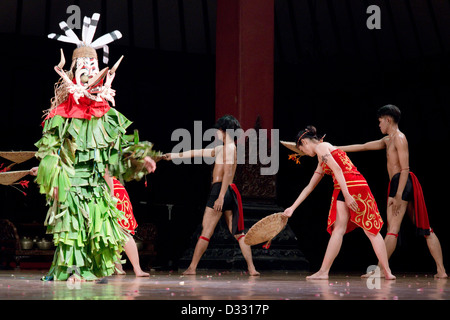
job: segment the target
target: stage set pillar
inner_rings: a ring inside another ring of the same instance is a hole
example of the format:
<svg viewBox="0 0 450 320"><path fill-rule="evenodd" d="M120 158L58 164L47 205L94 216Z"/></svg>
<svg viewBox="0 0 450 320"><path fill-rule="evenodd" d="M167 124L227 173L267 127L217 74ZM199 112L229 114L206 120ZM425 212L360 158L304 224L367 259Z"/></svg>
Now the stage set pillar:
<svg viewBox="0 0 450 320"><path fill-rule="evenodd" d="M274 0L217 0L216 50L216 98L215 113L218 118L226 114L234 115L240 122L244 130L254 127L259 115L261 127L267 129L273 129L273 95L274 61Z"/></svg>
<svg viewBox="0 0 450 320"><path fill-rule="evenodd" d="M216 92L215 111L216 119L226 114L230 114L236 117L241 124L243 131L251 128L260 129L267 129L270 142L270 131L273 127L274 63L274 0L217 0L216 48ZM276 195L276 185L275 176L260 176L260 164L252 165L238 165L235 182L240 189L244 202L274 202ZM249 148L247 143L246 150L248 154Z"/></svg>

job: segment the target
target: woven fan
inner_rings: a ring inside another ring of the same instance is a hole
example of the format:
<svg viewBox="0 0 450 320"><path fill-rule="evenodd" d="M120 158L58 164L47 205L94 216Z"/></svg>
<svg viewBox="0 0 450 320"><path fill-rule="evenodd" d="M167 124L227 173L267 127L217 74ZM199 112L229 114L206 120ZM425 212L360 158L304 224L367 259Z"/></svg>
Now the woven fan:
<svg viewBox="0 0 450 320"><path fill-rule="evenodd" d="M32 151L23 151L13 152L15 151L8 152L0 151L0 157L4 158L13 162L17 164L24 162L34 157L36 152Z"/></svg>
<svg viewBox="0 0 450 320"><path fill-rule="evenodd" d="M30 172L29 170L26 170L22 171L14 171L4 172L0 172L0 184L5 185L10 185L14 183L23 177L29 174Z"/></svg>
<svg viewBox="0 0 450 320"><path fill-rule="evenodd" d="M264 246L264 248L268 249L273 238L281 232L285 227L287 223L288 217L284 216L282 212L278 212L265 217L253 225L247 233L245 237L245 243L250 246L262 243L267 242Z"/></svg>

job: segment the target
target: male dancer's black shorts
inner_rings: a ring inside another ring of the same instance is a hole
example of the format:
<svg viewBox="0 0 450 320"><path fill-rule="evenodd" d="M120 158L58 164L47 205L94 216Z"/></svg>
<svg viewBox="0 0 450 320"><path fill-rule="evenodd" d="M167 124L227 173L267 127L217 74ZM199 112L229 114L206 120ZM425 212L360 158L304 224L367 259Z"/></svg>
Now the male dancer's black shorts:
<svg viewBox="0 0 450 320"><path fill-rule="evenodd" d="M414 199L414 193L412 179L410 174L408 172L408 179L403 192L402 196L402 200L407 201L413 201ZM396 173L392 178L390 182L390 186L389 197L395 198L394 197L396 196L398 188L400 176L400 173Z"/></svg>
<svg viewBox="0 0 450 320"><path fill-rule="evenodd" d="M224 201L222 209L222 212L230 210L232 211L232 228L231 233L234 235L241 233L244 230L239 225L240 215L239 210L239 206L242 206L242 203L239 202L236 194L231 186L229 186L224 197ZM207 201L206 206L210 208L214 209L214 204L218 197L222 186L222 182L215 182L211 187L210 195Z"/></svg>
<svg viewBox="0 0 450 320"><path fill-rule="evenodd" d="M214 204L218 197L222 186L222 182L215 182L211 187L211 189L209 197L206 206L214 209ZM233 210L235 203L234 193L230 186L228 188L225 195L224 200L222 211Z"/></svg>

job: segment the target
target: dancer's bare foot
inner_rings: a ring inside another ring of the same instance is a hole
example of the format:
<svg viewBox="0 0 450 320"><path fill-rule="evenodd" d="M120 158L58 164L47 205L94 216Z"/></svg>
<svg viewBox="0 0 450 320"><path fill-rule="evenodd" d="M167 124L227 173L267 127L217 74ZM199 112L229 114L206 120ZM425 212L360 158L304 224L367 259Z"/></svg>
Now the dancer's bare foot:
<svg viewBox="0 0 450 320"><path fill-rule="evenodd" d="M329 279L328 272L320 271L319 269L319 271L315 273L312 275L306 277L307 280L327 280Z"/></svg>
<svg viewBox="0 0 450 320"><path fill-rule="evenodd" d="M86 280L80 276L76 274L72 274L72 275L68 277L67 281L73 285L76 283L82 282L86 282Z"/></svg>
<svg viewBox="0 0 450 320"><path fill-rule="evenodd" d="M448 277L448 276L445 271L438 271L437 274L434 275L434 278L437 279L447 279Z"/></svg>
<svg viewBox="0 0 450 320"><path fill-rule="evenodd" d="M150 274L141 270L142 269L136 270L134 268L134 272L137 278L138 277L149 277L150 275Z"/></svg>
<svg viewBox="0 0 450 320"><path fill-rule="evenodd" d="M383 277L387 280L394 280L397 278L391 273L389 272Z"/></svg>
<svg viewBox="0 0 450 320"><path fill-rule="evenodd" d="M124 271L120 271L116 270L113 275L126 275L126 272Z"/></svg>
<svg viewBox="0 0 450 320"><path fill-rule="evenodd" d="M196 270L192 268L189 267L189 268L182 273L182 275L196 275Z"/></svg>
<svg viewBox="0 0 450 320"><path fill-rule="evenodd" d="M248 272L249 272L249 276L260 276L260 274L257 270L256 272L256 269L249 269Z"/></svg>
<svg viewBox="0 0 450 320"><path fill-rule="evenodd" d="M122 265L118 264L116 264L116 268L114 273L112 274L115 275L126 275L126 272L123 270Z"/></svg>

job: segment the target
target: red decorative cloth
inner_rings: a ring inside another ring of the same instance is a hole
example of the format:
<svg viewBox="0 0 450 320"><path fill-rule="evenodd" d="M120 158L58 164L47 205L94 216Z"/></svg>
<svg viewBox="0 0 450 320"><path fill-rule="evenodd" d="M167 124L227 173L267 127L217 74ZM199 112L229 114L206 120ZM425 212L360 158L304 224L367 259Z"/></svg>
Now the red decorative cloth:
<svg viewBox="0 0 450 320"><path fill-rule="evenodd" d="M412 210L408 210L408 214L415 225L420 235L429 235L431 230L428 215L427 209L424 198L423 191L418 179L414 173L409 172L413 186L413 191L414 197L413 206ZM391 184L390 180L388 188L388 195L389 195Z"/></svg>
<svg viewBox="0 0 450 320"><path fill-rule="evenodd" d="M99 101L95 101L87 97L80 97L78 100L78 105L75 101L72 94L70 93L65 101L50 111L46 118L46 120L56 115L59 115L65 118L74 118L85 119L89 120L93 117L100 118L110 110L110 106L106 100Z"/></svg>
<svg viewBox="0 0 450 320"><path fill-rule="evenodd" d="M130 200L129 196L124 186L120 182L120 181L113 177L114 196L119 200L116 208L125 213L127 220L123 219L118 221L121 226L125 229L129 230L134 236L135 230L138 225L133 213L133 209Z"/></svg>
<svg viewBox="0 0 450 320"><path fill-rule="evenodd" d="M244 230L244 224L243 209L241 196L239 191L237 187L234 183L231 183L230 186L233 190L236 196L237 200L239 216L238 225L238 231Z"/></svg>
<svg viewBox="0 0 450 320"><path fill-rule="evenodd" d="M359 227L375 235L379 233L383 225L383 221L381 217L375 200L366 180L349 158L345 152L339 149L335 149L331 154L334 159L341 168L346 182L347 186L349 192L358 204L358 210L354 211L350 209L350 218L347 226L346 233L347 233ZM337 208L337 199L341 189L336 179L332 170L322 161L322 168L325 174L333 175L334 188L329 213L327 227L327 231L331 234L336 220Z"/></svg>

